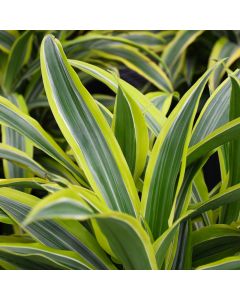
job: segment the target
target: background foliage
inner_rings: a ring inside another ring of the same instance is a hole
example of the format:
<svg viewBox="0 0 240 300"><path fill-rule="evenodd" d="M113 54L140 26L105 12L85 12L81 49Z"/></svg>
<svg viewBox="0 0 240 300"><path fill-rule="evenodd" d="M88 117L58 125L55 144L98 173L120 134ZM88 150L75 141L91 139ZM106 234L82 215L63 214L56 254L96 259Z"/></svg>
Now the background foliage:
<svg viewBox="0 0 240 300"><path fill-rule="evenodd" d="M0 31L0 113L1 133L0 154L2 161L0 175L0 268L5 269L240 269L240 233L239 228L240 212L239 133L240 129L239 80L240 37L237 31Z"/></svg>

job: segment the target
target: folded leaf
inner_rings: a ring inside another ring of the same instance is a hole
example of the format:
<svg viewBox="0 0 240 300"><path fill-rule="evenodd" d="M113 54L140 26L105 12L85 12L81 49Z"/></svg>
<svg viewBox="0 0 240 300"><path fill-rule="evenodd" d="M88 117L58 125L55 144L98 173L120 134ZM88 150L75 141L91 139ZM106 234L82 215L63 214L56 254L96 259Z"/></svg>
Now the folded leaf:
<svg viewBox="0 0 240 300"><path fill-rule="evenodd" d="M114 133L119 144L125 157L131 172L136 181L142 173L145 165L148 151L149 147L149 143L148 132L143 115L140 109L137 104L133 101L131 97L122 90L121 85L119 85L117 96L113 121L113 125L112 125Z"/></svg>

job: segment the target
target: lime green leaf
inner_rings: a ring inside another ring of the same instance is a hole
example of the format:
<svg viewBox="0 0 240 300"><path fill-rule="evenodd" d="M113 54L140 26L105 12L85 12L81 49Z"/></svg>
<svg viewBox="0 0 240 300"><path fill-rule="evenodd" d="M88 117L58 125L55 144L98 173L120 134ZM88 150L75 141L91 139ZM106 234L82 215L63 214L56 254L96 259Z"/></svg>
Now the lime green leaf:
<svg viewBox="0 0 240 300"><path fill-rule="evenodd" d="M55 160L50 157L47 157L43 156L45 157L40 157L38 158L38 162L47 170L51 173L58 175L63 178L67 179L70 182L74 184L78 184L78 182L74 177L63 165L59 163Z"/></svg>
<svg viewBox="0 0 240 300"><path fill-rule="evenodd" d="M86 50L93 49L104 49L112 46L116 46L121 48L123 46L131 46L130 49L133 47L134 50L140 50L156 60L160 60L160 58L152 51L147 47L144 46L129 39L124 38L120 36L114 36L100 35L98 31L96 35L94 32L90 32L84 36L80 36L72 40L70 40L64 43L64 49L66 53L73 57L83 56L87 56L90 54L86 54Z"/></svg>
<svg viewBox="0 0 240 300"><path fill-rule="evenodd" d="M58 181L64 184L70 184L66 179L59 176L50 172L42 167L42 166L31 158L24 152L13 147L0 143L0 157L4 159L12 161L15 164L23 168L25 168L43 178L55 181Z"/></svg>
<svg viewBox="0 0 240 300"><path fill-rule="evenodd" d="M172 209L171 216L173 220L177 220L188 208L189 204L190 199L191 201L192 187L192 182L197 173L205 164L211 155L213 153L210 153L210 154L202 159L199 160L192 164L191 164L186 168L183 181L180 189L176 199L175 204Z"/></svg>
<svg viewBox="0 0 240 300"><path fill-rule="evenodd" d="M45 89L52 111L60 128L71 147L79 164L83 169L90 184L98 196L106 201L110 208L126 212L137 216L139 208L139 201L135 185L129 169L118 144L109 126L103 116L95 101L81 83L77 75L69 64L63 51L61 45L50 36L47 36L43 41L41 51L41 66Z"/></svg>

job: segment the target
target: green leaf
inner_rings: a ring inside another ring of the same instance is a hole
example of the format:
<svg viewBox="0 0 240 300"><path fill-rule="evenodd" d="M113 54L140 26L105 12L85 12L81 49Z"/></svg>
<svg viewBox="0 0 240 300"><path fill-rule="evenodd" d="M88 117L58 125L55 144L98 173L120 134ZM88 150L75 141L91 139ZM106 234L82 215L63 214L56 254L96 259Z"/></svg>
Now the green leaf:
<svg viewBox="0 0 240 300"><path fill-rule="evenodd" d="M218 225L213 225L205 227L193 232L192 238L193 252L193 266L195 267L200 266L204 264L208 264L217 260L233 255L240 250L240 230L234 227L226 225L220 224L216 224Z"/></svg>
<svg viewBox="0 0 240 300"><path fill-rule="evenodd" d="M55 159L66 168L83 184L85 182L82 174L80 170L64 152L58 145L54 140L41 126L38 122L29 116L25 114L9 101L4 98L0 96L0 123L13 129L29 139L35 146L43 151Z"/></svg>
<svg viewBox="0 0 240 300"><path fill-rule="evenodd" d="M86 50L93 49L104 49L112 46L116 46L121 48L123 46L130 46L130 50L133 47L141 51L157 61L161 59L152 51L147 47L135 42L130 39L123 38L122 36L100 35L98 30L97 34L90 32L84 36L80 36L72 40L64 42L64 51L72 57L85 56L89 57L87 53L86 55Z"/></svg>
<svg viewBox="0 0 240 300"><path fill-rule="evenodd" d="M96 102L100 109L102 113L110 127L112 126L113 116L111 112L102 104L96 100Z"/></svg>
<svg viewBox="0 0 240 300"><path fill-rule="evenodd" d="M171 76L176 76L176 74L172 74L175 66L181 55L191 43L195 41L198 36L202 34L203 31L189 30L185 30L187 31L179 31L169 44L167 46L164 50L161 57L164 63L167 65L170 72Z"/></svg>
<svg viewBox="0 0 240 300"><path fill-rule="evenodd" d="M13 146L25 152L31 157L32 157L33 153L33 147L31 142L25 137L14 130L10 128L3 126L2 127L2 142L8 145ZM3 163L4 172L5 178L15 178L26 177L24 178L31 176L31 172L28 172L17 166L11 163L4 160ZM22 96L16 94L8 96L8 99L22 111L27 114L27 107L24 100Z"/></svg>
<svg viewBox="0 0 240 300"><path fill-rule="evenodd" d="M136 181L142 173L145 165L148 151L149 147L149 143L148 132L143 115L140 109L137 104L133 101L129 95L125 94L120 85L119 85L115 107L115 109L112 127L117 140L125 157L131 172Z"/></svg>
<svg viewBox="0 0 240 300"><path fill-rule="evenodd" d="M212 92L216 89L220 82L224 74L228 67L230 67L233 62L237 60L240 56L240 47L236 44L229 41L227 37L221 37L215 44L209 57L209 64L208 62L209 67L210 67L215 64L215 62L224 58L228 58L227 59L224 65L219 65L217 69L213 72L209 80L209 87Z"/></svg>
<svg viewBox="0 0 240 300"><path fill-rule="evenodd" d="M135 43L148 47L155 51L159 51L161 50L163 46L165 41L164 38L162 38L155 33L147 31L135 31L131 32L125 32L118 35L123 38L134 42Z"/></svg>
<svg viewBox="0 0 240 300"><path fill-rule="evenodd" d="M12 46L16 38L16 35L14 31L0 30L0 50L1 50L6 53L9 53Z"/></svg>
<svg viewBox="0 0 240 300"><path fill-rule="evenodd" d="M238 184L231 187L227 188L223 191L219 193L212 197L207 201L192 205L189 206L189 209L194 210L194 211L191 216L191 217L195 217L209 210L217 209L219 207L225 204L229 204L234 202L239 201L240 193L240 184Z"/></svg>
<svg viewBox="0 0 240 300"><path fill-rule="evenodd" d="M113 265L99 246L95 238L90 234L86 228L77 221L56 221L54 220L34 222L26 226L23 226L23 221L34 206L41 201L39 198L19 191L8 188L0 188L0 208L15 222L37 241L49 247L65 250L71 250L77 253L93 268L102 269L115 268Z"/></svg>
<svg viewBox="0 0 240 300"><path fill-rule="evenodd" d="M0 143L0 157L4 159L9 160L16 164L17 165L32 171L35 174L43 178L47 178L49 176L50 178L50 173L46 170L39 164L32 159L24 152L14 147L4 144Z"/></svg>
<svg viewBox="0 0 240 300"><path fill-rule="evenodd" d="M212 132L203 139L200 142L189 148L188 152L187 163L189 165L200 158L205 156L208 153L214 149L225 143L237 138L239 136L240 128L240 118L236 118L238 119L233 120L218 128L214 131Z"/></svg>
<svg viewBox="0 0 240 300"><path fill-rule="evenodd" d="M10 92L14 87L15 83L16 85L17 76L21 69L28 61L31 53L33 36L31 31L27 31L23 34L15 41L13 46L9 55L3 86L6 92Z"/></svg>
<svg viewBox="0 0 240 300"><path fill-rule="evenodd" d="M161 235L168 227L168 222L174 201L183 179L186 161L186 154L193 122L199 100L212 70L208 70L192 87L182 98L167 120L154 145L149 161L145 176L141 206L142 212L150 226L155 239Z"/></svg>
<svg viewBox="0 0 240 300"><path fill-rule="evenodd" d="M231 83L229 78L227 78L211 95L205 104L197 120L193 130L190 146L192 146L199 142L216 129L229 121L230 96L231 94ZM236 70L234 73L238 78L240 75L240 71Z"/></svg>
<svg viewBox="0 0 240 300"><path fill-rule="evenodd" d="M142 76L144 77L159 89L163 91L167 91L169 92L173 91L173 88L171 82L161 68L147 57L142 54L137 50L132 47L128 46L116 46L107 46L106 47L102 46L99 50L92 50L93 54L99 57L106 59L119 61Z"/></svg>
<svg viewBox="0 0 240 300"><path fill-rule="evenodd" d="M177 238L176 251L174 251L174 259L171 265L171 269L174 270L187 270L192 268L192 228L191 230L192 225L190 221L186 220L188 221L185 221L180 224L178 233Z"/></svg>
<svg viewBox="0 0 240 300"><path fill-rule="evenodd" d="M201 266L196 269L199 270L239 270L240 268L240 256L231 256L233 257L228 257L217 261L212 263Z"/></svg>
<svg viewBox="0 0 240 300"><path fill-rule="evenodd" d="M138 215L139 205L139 201L135 185L129 169L118 144L108 124L102 114L95 101L82 84L77 75L69 64L63 51L61 45L50 36L47 36L43 41L41 49L41 66L44 85L51 109L62 132L68 142L71 146L77 161L82 167L91 186L98 196L102 199L106 201L110 208L128 213L134 215Z"/></svg>
<svg viewBox="0 0 240 300"><path fill-rule="evenodd" d="M158 268L161 269L167 253L169 247L173 240L181 222L182 222L187 219L187 217L191 215L192 211L189 211L176 221L155 241L153 245L154 247L156 258L158 264Z"/></svg>
<svg viewBox="0 0 240 300"><path fill-rule="evenodd" d="M172 102L173 97L173 93L159 92L151 92L147 94L146 93L146 97L154 104L154 106L158 109L165 115L167 114Z"/></svg>
<svg viewBox="0 0 240 300"><path fill-rule="evenodd" d="M48 179L54 181L59 182L62 184L67 185L71 183L66 180L66 179L62 177L52 173L45 169L38 163L29 157L26 153L11 146L10 146L0 143L0 157L4 159L9 160L15 164L23 168L25 168L29 170L33 173L45 179Z"/></svg>
<svg viewBox="0 0 240 300"><path fill-rule="evenodd" d="M56 192L44 198L39 204L34 207L28 215L24 222L25 225L35 221L58 218L56 219L66 219L87 220L90 216L95 214L96 210L85 202L81 196L80 196L74 191L70 189L65 189ZM102 203L98 200L97 206ZM96 205L96 200L94 204Z"/></svg>
<svg viewBox="0 0 240 300"><path fill-rule="evenodd" d="M208 188L204 178L204 175L202 170L199 170L197 174L195 175L192 186L192 200L195 204L196 203L207 201L209 200L209 197ZM205 226L210 225L213 223L213 218L211 210L210 212L206 213L205 213L202 215Z"/></svg>
<svg viewBox="0 0 240 300"><path fill-rule="evenodd" d="M125 269L156 269L156 263L153 249L149 237L136 219L123 213L113 212L108 212L104 207L100 207L103 213L99 214L84 203L82 198L77 196L69 190L65 190L53 194L47 197L41 202L37 204L26 218L24 223L35 222L40 219L50 219L56 216L61 219L77 219L81 220L92 219L96 219L97 222L102 232L105 236L113 252L118 259L124 266Z"/></svg>
<svg viewBox="0 0 240 300"><path fill-rule="evenodd" d="M47 180L40 178L35 177L31 178L18 178L4 179L0 179L0 187L9 187L20 188L18 187L26 188L43 189L42 185L45 184L49 183L48 180Z"/></svg>
<svg viewBox="0 0 240 300"><path fill-rule="evenodd" d="M166 119L153 105L149 105L149 102L146 96L145 96L135 88L123 80L120 79L120 82L124 91L128 93L134 101L138 104L142 111L145 117L147 125L152 132L156 135L158 135ZM118 83L115 77L110 73L100 68L90 64L80 61L73 60L69 60L70 64L74 67L79 69L84 72L90 75L107 85L113 92L117 93Z"/></svg>
<svg viewBox="0 0 240 300"><path fill-rule="evenodd" d="M229 144L229 152L228 156L229 168L229 177L228 186L232 186L240 182L240 142L238 138L240 136L236 134L236 138L232 140ZM234 76L231 76L232 92L231 90L230 108L229 117L230 121L240 117L240 108L239 104L240 98L240 90L239 79ZM228 205L224 208L223 213L223 222L227 224L231 224L234 220L235 221L239 218L240 210L240 203L236 202L236 203Z"/></svg>
<svg viewBox="0 0 240 300"><path fill-rule="evenodd" d="M97 221L103 233L106 237L112 250L120 261L121 261L125 269L144 270L153 269L157 269L156 261L152 245L149 237L137 220L130 216L120 213L110 213L107 215L100 215Z"/></svg>
<svg viewBox="0 0 240 300"><path fill-rule="evenodd" d="M73 251L61 250L54 249L37 243L15 243L13 242L9 243L0 241L0 259L3 259L13 265L18 269L70 269L85 270L90 268L86 261L79 255Z"/></svg>
<svg viewBox="0 0 240 300"><path fill-rule="evenodd" d="M198 143L193 146L189 148L188 152L187 163L188 165L192 163L202 157L203 157L211 151L216 148L225 143L238 138L240 133L240 118L238 118L234 120L225 124L214 131L208 135Z"/></svg>

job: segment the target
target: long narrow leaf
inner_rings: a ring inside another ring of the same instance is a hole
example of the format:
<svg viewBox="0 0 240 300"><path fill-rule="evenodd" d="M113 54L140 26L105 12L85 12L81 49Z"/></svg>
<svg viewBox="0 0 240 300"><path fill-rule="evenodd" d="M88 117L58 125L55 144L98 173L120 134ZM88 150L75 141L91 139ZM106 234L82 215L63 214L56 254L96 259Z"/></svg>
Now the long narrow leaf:
<svg viewBox="0 0 240 300"><path fill-rule="evenodd" d="M41 51L41 66L45 88L50 105L54 115L66 139L71 146L78 162L83 169L90 184L100 198L105 200L110 208L126 212L133 215L137 215L139 208L139 200L132 176L118 144L111 130L94 100L82 84L77 75L69 64L59 42L56 42L51 36L47 36L43 41Z"/></svg>

